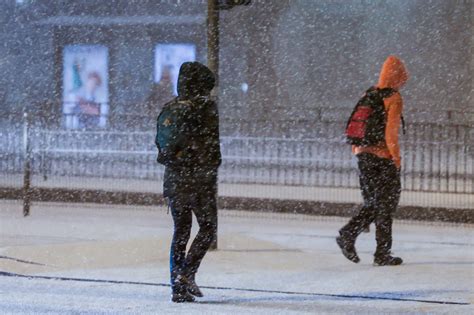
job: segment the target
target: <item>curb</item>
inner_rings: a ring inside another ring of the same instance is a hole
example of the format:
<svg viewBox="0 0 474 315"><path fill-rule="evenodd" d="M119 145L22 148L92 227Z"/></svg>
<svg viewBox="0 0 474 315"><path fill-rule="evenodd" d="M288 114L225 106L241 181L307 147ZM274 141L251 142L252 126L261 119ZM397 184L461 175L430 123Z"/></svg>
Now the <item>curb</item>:
<svg viewBox="0 0 474 315"><path fill-rule="evenodd" d="M285 200L258 198L232 197L220 196L218 200L218 209L226 209L281 213L305 214L307 215L351 217L360 205L352 203L334 203L300 200ZM116 192L100 190L85 190L54 188L31 188L31 201L50 202L95 203L125 205L164 205L163 194L131 192ZM474 223L474 209L460 209L425 207L407 206L399 206L394 216L395 219L465 223L470 224ZM2 187L0 191L0 199L8 199L19 200L23 199L23 188L8 188Z"/></svg>

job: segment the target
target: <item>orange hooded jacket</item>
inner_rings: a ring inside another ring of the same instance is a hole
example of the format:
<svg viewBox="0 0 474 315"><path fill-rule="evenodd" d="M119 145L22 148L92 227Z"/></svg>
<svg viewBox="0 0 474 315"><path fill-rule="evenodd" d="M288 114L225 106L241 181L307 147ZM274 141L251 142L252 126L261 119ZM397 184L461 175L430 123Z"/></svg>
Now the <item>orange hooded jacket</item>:
<svg viewBox="0 0 474 315"><path fill-rule="evenodd" d="M353 146L352 150L355 155L365 152L374 154L382 158L391 159L399 169L401 165L400 147L399 146L398 135L401 119L401 115L403 107L403 103L401 95L398 92L388 98L384 99L384 104L386 112L387 122L385 132L385 142L382 142L374 146L365 147ZM398 90L408 81L408 73L402 61L395 56L392 55L387 58L382 67L377 88L392 88Z"/></svg>

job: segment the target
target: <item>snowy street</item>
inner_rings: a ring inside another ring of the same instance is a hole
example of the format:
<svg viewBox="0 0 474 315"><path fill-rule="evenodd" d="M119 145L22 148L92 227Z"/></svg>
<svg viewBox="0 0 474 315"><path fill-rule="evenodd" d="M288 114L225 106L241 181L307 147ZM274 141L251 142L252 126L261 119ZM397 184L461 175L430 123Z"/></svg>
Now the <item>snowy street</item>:
<svg viewBox="0 0 474 315"><path fill-rule="evenodd" d="M341 254L333 239L347 218L258 213L224 210L220 211L219 232L219 250L208 253L196 278L206 296L196 303L179 305L169 302L168 271L168 251L172 230L171 217L164 208L115 206L88 204L34 203L30 217L22 218L21 202L1 201L0 209L0 313L12 313L149 314L193 313L208 314L255 314L356 313L360 314L401 313L469 314L473 313L474 230L472 225L396 221L394 225L394 252L405 260L405 264L398 267L372 267L372 253L375 247L373 226L370 233L361 235L357 247L362 260L359 264L350 263ZM32 277L18 277L14 275L27 275Z"/></svg>
<svg viewBox="0 0 474 315"><path fill-rule="evenodd" d="M474 314L474 99L473 94L474 0L107 0L0 0L0 251L0 314L28 314L246 314Z"/></svg>

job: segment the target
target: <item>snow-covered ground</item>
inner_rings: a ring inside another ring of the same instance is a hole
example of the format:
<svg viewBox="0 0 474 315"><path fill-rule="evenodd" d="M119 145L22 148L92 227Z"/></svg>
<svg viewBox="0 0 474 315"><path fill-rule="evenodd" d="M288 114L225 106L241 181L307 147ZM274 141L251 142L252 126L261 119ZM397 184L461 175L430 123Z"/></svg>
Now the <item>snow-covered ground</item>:
<svg viewBox="0 0 474 315"><path fill-rule="evenodd" d="M404 258L405 264L398 267L373 267L371 256L375 246L374 231L361 236L357 246L362 260L360 264L353 264L342 257L334 241L338 229L347 219L341 218L243 212L224 210L220 212L219 229L219 249L208 254L203 262L197 281L202 286L205 296L196 303L178 305L169 302L168 271L168 251L172 229L171 217L164 208L115 206L88 204L70 204L34 203L30 217L23 218L20 202L0 201L0 272L0 313L59 314L232 314L355 313L359 314L402 313L417 313L472 314L474 297L474 226L434 223L406 222L396 221L394 228L394 252ZM15 274L33 276L28 278L12 276Z"/></svg>

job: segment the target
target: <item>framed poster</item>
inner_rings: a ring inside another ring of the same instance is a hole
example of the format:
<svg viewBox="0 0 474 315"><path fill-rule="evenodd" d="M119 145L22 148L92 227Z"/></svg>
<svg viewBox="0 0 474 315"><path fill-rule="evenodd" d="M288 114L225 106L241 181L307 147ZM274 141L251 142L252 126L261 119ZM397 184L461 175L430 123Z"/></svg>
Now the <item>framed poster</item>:
<svg viewBox="0 0 474 315"><path fill-rule="evenodd" d="M157 44L155 48L154 78L155 83L163 86L170 85L170 87L172 94L177 95L177 83L180 65L185 62L190 61L195 61L196 57L196 46L193 44Z"/></svg>
<svg viewBox="0 0 474 315"><path fill-rule="evenodd" d="M64 47L63 60L63 103L62 110L64 127L68 129L94 129L106 127L109 110L108 67L108 51L107 47L100 45L68 45Z"/></svg>

